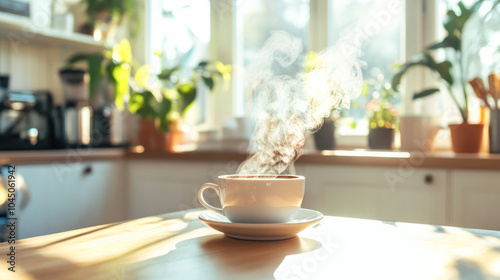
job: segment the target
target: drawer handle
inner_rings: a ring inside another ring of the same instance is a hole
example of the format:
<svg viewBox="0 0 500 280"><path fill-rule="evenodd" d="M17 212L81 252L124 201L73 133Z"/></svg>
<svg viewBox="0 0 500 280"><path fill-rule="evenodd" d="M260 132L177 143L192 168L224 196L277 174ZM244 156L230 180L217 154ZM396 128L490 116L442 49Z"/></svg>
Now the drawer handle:
<svg viewBox="0 0 500 280"><path fill-rule="evenodd" d="M429 185L430 184L432 184L434 180L433 175L429 174L426 174L424 178L425 183Z"/></svg>
<svg viewBox="0 0 500 280"><path fill-rule="evenodd" d="M92 171L92 167L91 165L87 165L84 169L82 173L82 176L86 176L91 174L93 170Z"/></svg>

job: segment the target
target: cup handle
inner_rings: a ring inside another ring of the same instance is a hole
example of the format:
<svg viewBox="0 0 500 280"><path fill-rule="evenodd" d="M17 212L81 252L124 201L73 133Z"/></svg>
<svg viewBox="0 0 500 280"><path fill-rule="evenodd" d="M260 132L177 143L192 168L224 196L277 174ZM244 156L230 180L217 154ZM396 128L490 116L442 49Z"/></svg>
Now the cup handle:
<svg viewBox="0 0 500 280"><path fill-rule="evenodd" d="M204 189L205 190L209 188L214 189L217 194L220 198L220 189L218 185L211 183L205 183L200 189L198 193L198 199L201 204L206 208L213 211L223 215L223 210L220 208L215 207L208 204L205 200L203 196Z"/></svg>

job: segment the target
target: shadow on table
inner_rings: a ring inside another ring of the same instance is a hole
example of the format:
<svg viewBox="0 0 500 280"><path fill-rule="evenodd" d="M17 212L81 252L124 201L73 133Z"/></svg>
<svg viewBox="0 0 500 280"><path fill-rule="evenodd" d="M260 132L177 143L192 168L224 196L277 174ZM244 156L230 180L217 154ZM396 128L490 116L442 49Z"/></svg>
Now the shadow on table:
<svg viewBox="0 0 500 280"><path fill-rule="evenodd" d="M253 279L274 279L273 274L287 256L309 252L320 249L323 245L319 242L311 239L300 237L295 237L287 240L275 241L248 241L229 238L221 234L216 234L184 240L177 243L175 249L162 256L148 260L144 263L138 263L128 269L133 279Z"/></svg>
<svg viewBox="0 0 500 280"><path fill-rule="evenodd" d="M275 241L260 241L262 242L239 240L220 235L211 238L200 245L207 255L211 257L211 261L214 266L221 267L230 274L237 275L244 275L248 272L252 272L260 278L274 278L273 274L287 256L292 255L300 254L320 249L323 245L319 242L311 239L300 237L295 237L287 240Z"/></svg>
<svg viewBox="0 0 500 280"><path fill-rule="evenodd" d="M471 260L463 259L459 259L454 262L454 267L458 273L458 279L465 279L490 280L500 279L498 275L494 275L490 272L486 270L478 263Z"/></svg>

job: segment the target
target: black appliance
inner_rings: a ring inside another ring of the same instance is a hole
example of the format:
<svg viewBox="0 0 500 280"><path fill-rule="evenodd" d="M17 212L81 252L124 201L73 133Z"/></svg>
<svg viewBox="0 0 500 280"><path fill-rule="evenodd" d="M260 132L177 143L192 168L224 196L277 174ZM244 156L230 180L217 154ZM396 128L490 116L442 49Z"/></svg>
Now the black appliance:
<svg viewBox="0 0 500 280"><path fill-rule="evenodd" d="M5 91L0 98L0 150L20 150L43 149L52 148L54 140L53 134L54 128L54 123L52 117L52 110L53 102L51 93L48 91Z"/></svg>

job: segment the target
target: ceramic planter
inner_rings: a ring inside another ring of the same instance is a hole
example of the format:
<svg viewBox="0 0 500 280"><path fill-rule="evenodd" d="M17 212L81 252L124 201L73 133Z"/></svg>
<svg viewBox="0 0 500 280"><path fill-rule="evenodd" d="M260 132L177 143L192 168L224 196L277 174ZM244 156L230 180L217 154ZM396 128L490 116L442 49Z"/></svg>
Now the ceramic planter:
<svg viewBox="0 0 500 280"><path fill-rule="evenodd" d="M399 128L401 136L401 150L408 151L422 151L427 152L433 149L434 140L441 127L440 126L440 116L399 116Z"/></svg>
<svg viewBox="0 0 500 280"><path fill-rule="evenodd" d="M484 124L475 124L463 123L461 124L449 124L451 135L452 148L455 153L479 153L481 147L483 132Z"/></svg>
<svg viewBox="0 0 500 280"><path fill-rule="evenodd" d="M392 149L392 147L394 139L394 129L390 128L380 127L376 127L378 128L371 129L369 130L368 139L369 148L372 149L384 149L388 150Z"/></svg>
<svg viewBox="0 0 500 280"><path fill-rule="evenodd" d="M327 119L325 119L325 121L320 129L314 133L314 137L315 145L317 150L333 150L335 147L335 140L334 136L335 130L335 125L334 121Z"/></svg>

